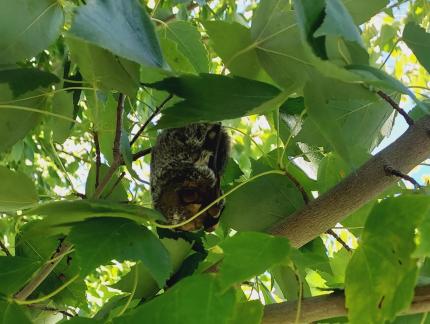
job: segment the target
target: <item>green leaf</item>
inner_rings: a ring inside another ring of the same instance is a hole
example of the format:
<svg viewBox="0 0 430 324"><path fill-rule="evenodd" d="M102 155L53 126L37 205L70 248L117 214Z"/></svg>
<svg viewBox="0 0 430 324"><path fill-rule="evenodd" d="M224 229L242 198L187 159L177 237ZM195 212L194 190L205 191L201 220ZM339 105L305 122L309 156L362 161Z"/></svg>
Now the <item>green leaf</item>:
<svg viewBox="0 0 430 324"><path fill-rule="evenodd" d="M304 204L302 195L288 177L280 174L269 174L256 179L246 184L242 187L227 196L227 202L220 221L226 226L239 231L262 231L267 229L302 207ZM268 167L257 160L254 164L254 169L255 175L268 170ZM259 196L259 200L254 198ZM258 166L258 172L255 170Z"/></svg>
<svg viewBox="0 0 430 324"><path fill-rule="evenodd" d="M204 22L204 26L210 38L209 39L216 53L222 58L223 62L234 75L262 81L269 81L270 77L265 72L262 68L258 60L256 49L251 38L251 30L236 22L231 23L223 21L209 21Z"/></svg>
<svg viewBox="0 0 430 324"><path fill-rule="evenodd" d="M2 284L0 286L0 293L6 295L11 295L19 291L31 277L36 270L40 267L41 263L40 261L34 259L26 258L15 256L0 256L0 280Z"/></svg>
<svg viewBox="0 0 430 324"><path fill-rule="evenodd" d="M364 44L362 40L358 28L354 24L352 18L340 0L331 0L326 2L325 15L324 20L318 28L313 34L314 37L333 35L336 36L341 36L344 40L348 41L355 42L364 48Z"/></svg>
<svg viewBox="0 0 430 324"><path fill-rule="evenodd" d="M139 84L139 65L126 59L117 57L107 50L102 48L80 40L71 38L67 38L66 42L70 50L73 62L78 64L80 72L88 83L95 87L110 90L116 90L126 94L131 97L135 97Z"/></svg>
<svg viewBox="0 0 430 324"><path fill-rule="evenodd" d="M219 272L219 279L222 286L227 287L235 283L238 283L260 274L271 267L278 264L285 263L289 260L290 248L288 239L255 232L240 232L222 242L220 245L224 253L224 258L221 264Z"/></svg>
<svg viewBox="0 0 430 324"><path fill-rule="evenodd" d="M287 1L275 0L261 0L254 14L251 29L252 44L245 49L255 49L261 64L268 74L283 88L293 90L301 87L307 78L307 69L312 66L305 53L294 13Z"/></svg>
<svg viewBox="0 0 430 324"><path fill-rule="evenodd" d="M46 217L43 220L35 222L32 227L26 234L27 236L36 235L51 235L61 233L67 233L71 224L92 218L107 217L116 217L132 220L140 224L146 224L152 220L157 220L164 219L162 215L154 210L135 205L107 201L99 200L95 201L83 200L78 200L74 201L57 201L44 204L30 210L26 211L26 215L37 215Z"/></svg>
<svg viewBox="0 0 430 324"><path fill-rule="evenodd" d="M113 320L114 324L138 323L145 319L145 322L151 323L188 324L218 324L229 323L228 318L235 312L236 294L232 288L223 293L220 289L214 277L207 275L195 275L182 280L172 288L163 294L138 307L126 315Z"/></svg>
<svg viewBox="0 0 430 324"><path fill-rule="evenodd" d="M413 22L406 23L403 33L402 38L408 46L413 52L416 57L423 67L430 73L430 33L426 33L425 29L420 27L419 25Z"/></svg>
<svg viewBox="0 0 430 324"><path fill-rule="evenodd" d="M73 23L69 34L108 50L114 54L146 66L153 67L162 67L165 65L154 29L154 27L146 11L137 0L122 1L110 0L103 1L91 1L87 5L78 7L75 13Z"/></svg>
<svg viewBox="0 0 430 324"><path fill-rule="evenodd" d="M359 25L367 21L376 14L380 12L385 8L389 1L387 0L362 0L358 1L350 0L343 0L343 4L347 9L357 25Z"/></svg>
<svg viewBox="0 0 430 324"><path fill-rule="evenodd" d="M118 170L111 178L100 195L100 199L105 199L111 201L121 202L125 202L128 200L127 193L121 180L118 184L119 174ZM85 193L87 197L91 198L94 194L96 186L96 165L92 164L87 177L85 189ZM102 163L99 170L99 183L103 180L104 176L108 173L109 167Z"/></svg>
<svg viewBox="0 0 430 324"><path fill-rule="evenodd" d="M242 323L251 324L260 324L263 316L263 306L257 299L252 301L242 302L237 304L235 312L234 317L230 319L227 323L230 324L244 324Z"/></svg>
<svg viewBox="0 0 430 324"><path fill-rule="evenodd" d="M56 92L53 98L52 105L52 112L69 118L74 119L73 93L65 92ZM73 125L70 121L62 120L52 117L48 125L52 132L54 142L62 144L69 136Z"/></svg>
<svg viewBox="0 0 430 324"><path fill-rule="evenodd" d="M46 103L46 92L49 86L59 81L55 75L35 69L10 69L0 71L0 151L6 150L23 138L39 123Z"/></svg>
<svg viewBox="0 0 430 324"><path fill-rule="evenodd" d="M372 92L360 85L346 83L336 80L315 75L312 81L307 84L304 90L305 104L310 118L305 120L303 127L296 141L304 142L312 145L323 146L330 150L325 143L320 141L323 139L339 154L350 167L356 167L364 161L363 152L371 152L384 138L390 134L394 120L394 112L389 104Z"/></svg>
<svg viewBox="0 0 430 324"><path fill-rule="evenodd" d="M178 49L191 64L193 67L195 72L200 73L205 73L209 72L209 66L208 55L202 42L200 33L195 26L188 22L184 21L174 21L167 24L163 24L157 31L161 41L163 39L168 39L172 41L176 44Z"/></svg>
<svg viewBox="0 0 430 324"><path fill-rule="evenodd" d="M160 45L162 49L164 57L166 61L173 70L178 73L190 73L194 74L196 73L195 69L189 60L185 55L185 54L181 52L177 43L170 39L166 38L160 38ZM146 71L141 70L143 74L147 75Z"/></svg>
<svg viewBox="0 0 430 324"><path fill-rule="evenodd" d="M64 22L64 15L59 2L55 0L5 0L0 2L0 29L2 33L0 40L0 64L13 63L32 57L46 48L58 38Z"/></svg>
<svg viewBox="0 0 430 324"><path fill-rule="evenodd" d="M136 298L148 298L154 296L160 289L148 270L142 263L138 263L134 268L117 283L111 287L126 292L132 292L134 288L135 282L134 271L138 270L138 278L136 290L134 296ZM190 243L182 239L168 239L164 238L160 240L169 253L172 265L173 273L177 272L185 259L190 253L192 246Z"/></svg>
<svg viewBox="0 0 430 324"><path fill-rule="evenodd" d="M35 186L31 179L23 173L10 170L6 167L0 165L0 211L5 212L26 208L37 203L38 198Z"/></svg>
<svg viewBox="0 0 430 324"><path fill-rule="evenodd" d="M81 267L81 273L84 277L99 266L108 263L113 259L117 260L121 262L125 260L141 261L157 282L160 288L163 287L165 282L171 274L172 268L170 257L166 249L155 235L147 229L130 220L115 218L104 218L90 220L74 225L68 238L75 245L77 257Z"/></svg>
<svg viewBox="0 0 430 324"><path fill-rule="evenodd" d="M428 197L420 195L406 195L386 199L374 207L367 220L361 239L360 245L357 249L347 267L345 284L346 306L349 311L349 319L351 323L380 323L393 320L400 311L407 309L412 301L417 274L417 260L410 257L415 249L414 236L415 228L420 222L424 215L428 214L430 207L430 201Z"/></svg>
<svg viewBox="0 0 430 324"><path fill-rule="evenodd" d="M198 76L190 75L168 78L156 83L146 85L159 90L164 90L185 99L171 107L165 109L158 125L159 128L166 128L179 127L194 122L217 121L228 119L237 118L242 116L260 113L275 109L279 104L285 100L285 94L281 93L279 89L271 85L261 82L243 78L209 74L201 74Z"/></svg>
<svg viewBox="0 0 430 324"><path fill-rule="evenodd" d="M0 300L0 324L31 324L33 323L28 317L25 313L22 307L16 304L3 301Z"/></svg>

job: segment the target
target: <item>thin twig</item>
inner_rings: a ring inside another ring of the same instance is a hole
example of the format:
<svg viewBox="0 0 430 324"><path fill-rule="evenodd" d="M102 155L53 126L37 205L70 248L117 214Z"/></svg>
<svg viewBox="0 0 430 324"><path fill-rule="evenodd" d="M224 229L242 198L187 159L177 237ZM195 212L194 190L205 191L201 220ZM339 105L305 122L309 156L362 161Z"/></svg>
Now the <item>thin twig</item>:
<svg viewBox="0 0 430 324"><path fill-rule="evenodd" d="M401 108L400 107L390 96L383 92L384 91L379 90L378 92L377 90L377 94L392 106L393 109L397 111L400 115L402 115L409 126L415 125L414 124L414 120Z"/></svg>
<svg viewBox="0 0 430 324"><path fill-rule="evenodd" d="M337 233L332 230L334 229L330 229L326 231L326 234L331 235L334 239L335 237L336 241L340 243L348 252L352 252L352 250L349 246Z"/></svg>
<svg viewBox="0 0 430 324"><path fill-rule="evenodd" d="M124 110L125 94L120 94L118 99L116 119L116 128L114 142L112 151L113 153L113 159L112 163L110 167L103 178L100 183L97 187L93 196L94 199L98 199L105 188L111 179L117 169L121 165L122 161L120 147L120 143L122 127L123 112Z"/></svg>
<svg viewBox="0 0 430 324"><path fill-rule="evenodd" d="M60 313L68 317L74 317L77 316L71 313L66 310L62 310L51 307L49 307L45 305L33 304L31 304L27 306L29 307L39 309L43 311L51 312L56 313Z"/></svg>
<svg viewBox="0 0 430 324"><path fill-rule="evenodd" d="M187 11L191 11L199 6L199 4L195 2L191 2L187 7ZM163 18L163 22L167 23L168 22L175 19L176 18L176 14L173 14L169 16L164 19Z"/></svg>
<svg viewBox="0 0 430 324"><path fill-rule="evenodd" d="M6 246L3 242L4 241L0 240L0 250L2 250L6 255L7 256L12 256L12 255Z"/></svg>
<svg viewBox="0 0 430 324"><path fill-rule="evenodd" d="M285 171L285 175L290 179L298 190L299 190L306 205L309 203L310 199L305 190L298 180L292 175L289 172Z"/></svg>
<svg viewBox="0 0 430 324"><path fill-rule="evenodd" d="M96 154L96 175L95 188L97 188L99 184L100 178L101 159L101 155L100 144L98 134L95 130L93 133L93 135L95 148Z"/></svg>
<svg viewBox="0 0 430 324"><path fill-rule="evenodd" d="M412 177L397 170L396 170L390 166L386 165L385 167L384 165L384 171L385 171L387 175L393 175L397 177L401 178L413 184L416 189L422 188L421 187L421 185Z"/></svg>
<svg viewBox="0 0 430 324"><path fill-rule="evenodd" d="M34 292L39 286L48 276L62 259L62 258L57 256L68 254L67 253L73 246L67 243L63 240L60 244L58 248L51 258L52 261L44 265L27 285L22 289L15 294L15 300L24 300Z"/></svg>
<svg viewBox="0 0 430 324"><path fill-rule="evenodd" d="M132 146L143 132L149 123L154 119L156 115L158 115L161 110L164 106L173 96L172 94L168 94L170 95L160 103L160 104L149 117L141 127L136 134L135 134L130 142L130 146Z"/></svg>

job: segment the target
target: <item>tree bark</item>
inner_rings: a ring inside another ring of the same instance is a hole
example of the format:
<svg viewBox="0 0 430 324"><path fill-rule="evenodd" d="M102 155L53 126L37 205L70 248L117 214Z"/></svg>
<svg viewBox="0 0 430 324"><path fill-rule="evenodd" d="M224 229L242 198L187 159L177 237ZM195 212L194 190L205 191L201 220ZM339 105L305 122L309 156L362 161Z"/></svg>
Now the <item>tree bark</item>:
<svg viewBox="0 0 430 324"><path fill-rule="evenodd" d="M406 174L419 164L430 156L430 117L426 116L418 121L393 143L380 152L326 193L316 199L269 230L269 233L288 237L293 247L300 247L334 226L343 219L383 192L383 191L400 179L386 173L385 168L388 167Z"/></svg>
<svg viewBox="0 0 430 324"><path fill-rule="evenodd" d="M300 317L298 323L309 323L325 319L337 317L343 317L347 316L347 311L345 307L345 297L343 293L333 293L333 294L307 298L303 299L300 304ZM264 307L263 324L291 324L296 322L298 301L286 302L275 304L271 304ZM430 285L416 288L413 300L409 309L400 314L405 315L430 312Z"/></svg>

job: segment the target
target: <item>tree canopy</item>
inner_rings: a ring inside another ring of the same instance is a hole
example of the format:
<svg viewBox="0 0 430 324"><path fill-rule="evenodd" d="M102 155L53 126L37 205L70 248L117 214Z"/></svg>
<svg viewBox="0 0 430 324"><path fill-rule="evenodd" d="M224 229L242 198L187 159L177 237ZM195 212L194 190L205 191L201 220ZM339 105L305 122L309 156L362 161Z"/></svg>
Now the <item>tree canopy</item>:
<svg viewBox="0 0 430 324"><path fill-rule="evenodd" d="M0 13L0 324L29 323L252 323L429 323L430 297L430 198L422 163L430 156L430 3L426 0L212 0L1 0ZM176 226L163 224L164 216L152 208L149 186L151 149L160 130L196 123L221 121L231 137L231 154L221 183L226 203L218 228L212 233L175 231Z"/></svg>

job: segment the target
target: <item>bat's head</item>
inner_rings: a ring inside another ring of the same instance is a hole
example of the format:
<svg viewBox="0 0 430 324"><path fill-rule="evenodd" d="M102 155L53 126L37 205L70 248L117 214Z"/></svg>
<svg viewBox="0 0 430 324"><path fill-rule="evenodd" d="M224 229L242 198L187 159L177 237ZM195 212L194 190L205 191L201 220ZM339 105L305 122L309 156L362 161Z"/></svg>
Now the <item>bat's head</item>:
<svg viewBox="0 0 430 324"><path fill-rule="evenodd" d="M174 168L175 176L165 175L168 181L157 194L154 200L154 207L161 212L167 219L170 224L178 224L183 222L190 218L216 200L220 195L219 180L215 178L213 171L206 167L196 167L195 165L189 166L184 165L182 168ZM220 201L209 208L209 209L192 221L180 227L181 230L190 231L198 230L203 228L207 231L214 230L215 226L218 222L224 202Z"/></svg>

